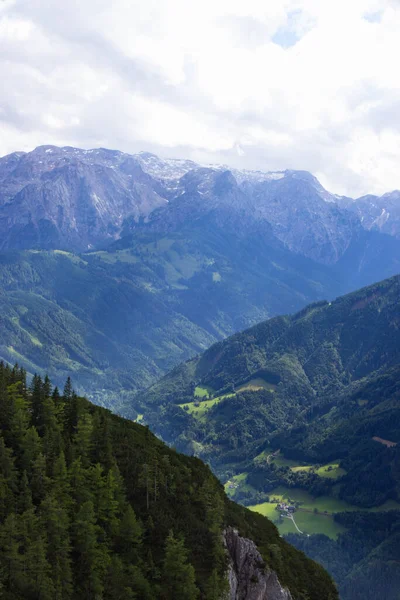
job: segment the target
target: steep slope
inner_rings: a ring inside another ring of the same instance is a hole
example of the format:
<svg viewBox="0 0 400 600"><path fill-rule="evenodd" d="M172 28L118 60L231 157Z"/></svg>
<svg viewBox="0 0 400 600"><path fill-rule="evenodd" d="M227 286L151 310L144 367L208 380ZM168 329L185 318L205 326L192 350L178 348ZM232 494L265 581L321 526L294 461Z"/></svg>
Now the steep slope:
<svg viewBox="0 0 400 600"><path fill-rule="evenodd" d="M179 448L208 460L233 497L274 519L283 533L292 532L289 539L313 558L322 562L335 578L344 600L372 600L377 597L397 599L400 576L398 552L400 501L400 318L399 306L400 280L398 276L329 302L316 303L291 316L284 316L269 320L213 346L202 355L178 367L140 397L147 422L167 440ZM289 527L284 508L276 512L284 498L295 507L298 525Z"/></svg>
<svg viewBox="0 0 400 600"><path fill-rule="evenodd" d="M376 231L364 231L353 214L339 207L332 196L308 172L290 171L276 173L227 170L225 166L203 167L186 160L166 160L144 153L133 156L105 149L89 150L43 146L29 153L15 153L0 160L0 246L4 252L0 259L1 304L2 308L0 357L8 361L19 360L31 373L48 371L58 384L72 370L80 391L90 393L93 400L116 409L123 394L115 395L116 388L129 394L150 384L180 362L206 349L214 342L276 314L294 312L310 302L333 297L400 271L400 240ZM93 251L77 255L69 250L86 250L93 246ZM30 249L18 254L11 250L16 247Z"/></svg>
<svg viewBox="0 0 400 600"><path fill-rule="evenodd" d="M144 600L218 600L228 594L234 600L266 600L273 597L285 599L336 600L337 593L327 573L283 540L271 522L229 501L215 477L200 460L180 455L163 444L145 428L119 418L75 395L68 380L63 396L51 388L49 380L35 377L30 390L26 388L25 373L17 367L13 369L0 364L0 410L1 414L0 451L0 552L2 597L8 600L31 598L77 600L82 598L101 600L140 598ZM240 555L246 564L247 572L235 558ZM240 588L228 584L235 576ZM224 532L227 551L223 546Z"/></svg>
<svg viewBox="0 0 400 600"><path fill-rule="evenodd" d="M192 398L194 385L212 388L215 396L226 391L230 387L236 389L253 378L264 375L266 386L274 390L274 394L283 399L295 394L299 408L314 404L325 394L339 392L351 383L396 365L400 358L398 301L400 289L400 278L397 276L340 298L332 302L322 302L311 305L293 316L282 316L266 321L213 346L202 355L179 367L150 389L143 401L149 403L155 402L159 404L174 401L175 382L179 380L179 400Z"/></svg>
<svg viewBox="0 0 400 600"><path fill-rule="evenodd" d="M368 230L376 230L398 238L400 235L400 192L396 190L380 196L369 195L353 200L347 198L338 200L339 204L356 215L364 228Z"/></svg>
<svg viewBox="0 0 400 600"><path fill-rule="evenodd" d="M264 448L279 449L288 458L325 464L338 459L347 473L338 494L343 500L365 507L377 506L390 499L400 499L400 478L398 469L400 434L398 415L398 381L400 358L400 316L398 308L400 277L395 277L332 302L312 305L292 317L278 317L265 322L212 347L201 356L178 367L141 397L142 407L160 406L160 409L148 409L147 419L165 438L187 451L194 450L209 458L220 473L229 466L257 457ZM265 476L268 465L256 463L251 467L256 482L264 478L263 491L268 492ZM206 400L203 410L199 390L212 400ZM329 491L330 482L325 482L320 491ZM280 479L274 476L271 490ZM317 481L311 477L306 485L312 485ZM293 475L294 480L303 478L304 474ZM285 483L285 473L280 480Z"/></svg>
<svg viewBox="0 0 400 600"><path fill-rule="evenodd" d="M48 249L53 248L80 251L111 241L121 234L124 219L129 215L133 219L146 218L151 211L167 203L162 187L142 170L139 163L132 157L121 152L101 149L87 151L73 148L58 148L54 146L42 146L29 153L16 153L0 159L0 230L1 248L31 248Z"/></svg>

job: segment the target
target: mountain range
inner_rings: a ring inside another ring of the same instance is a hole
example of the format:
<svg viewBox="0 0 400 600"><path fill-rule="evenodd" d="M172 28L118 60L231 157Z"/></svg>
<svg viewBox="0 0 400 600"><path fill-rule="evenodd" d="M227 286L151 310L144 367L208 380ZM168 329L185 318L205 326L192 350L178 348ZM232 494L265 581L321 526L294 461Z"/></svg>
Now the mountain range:
<svg viewBox="0 0 400 600"><path fill-rule="evenodd" d="M230 170L225 166L203 166L187 160L165 160L148 153L132 155L106 149L88 150L42 146L29 153L18 152L0 159L0 271L2 312L0 357L10 362L17 360L31 372L48 373L59 384L71 372L79 390L90 394L93 401L117 408L123 396L149 385L181 361L201 352L218 340L276 314L293 312L311 302L336 296L399 272L400 242L394 235L363 227L360 216L348 207L350 200L328 193L310 173L300 171L264 172Z"/></svg>
<svg viewBox="0 0 400 600"><path fill-rule="evenodd" d="M113 150L42 146L29 153L17 152L0 159L0 359L18 367L0 366L0 408L2 416L0 501L3 523L0 533L0 554L9 559L6 539L15 534L19 557L0 579L7 599L36 593L43 597L78 598L87 582L78 559L90 537L91 593L106 597L176 597L177 588L160 587L160 575L175 552L191 596L220 600L228 562L231 599L258 597L267 590L281 600L335 598L336 592L326 574L285 542L282 536L326 567L335 579L343 600L396 600L399 586L400 436L398 413L399 390L400 192L353 199L329 193L309 172L290 170L276 172L231 169L225 165L201 165L189 160L163 159L145 152L133 155ZM52 390L46 372L59 387L71 375L79 393L148 427L124 421L72 394L69 379L63 396ZM57 513L68 546L56 547L54 495L59 493L62 466L64 514ZM128 511L136 549L129 559L121 530L123 513ZM207 461L226 489L197 458L185 458L156 440L149 432L148 425L171 446ZM64 591L57 573L62 562L70 575ZM33 555L38 556L42 579L30 576ZM85 539L77 533L82 523L87 523ZM38 372L27 390L25 369L29 378ZM258 513L269 516L281 534ZM232 499L250 507L250 511L233 504ZM185 506L184 519L174 507ZM106 542L95 545L96 534ZM41 527L46 533L33 540Z"/></svg>
<svg viewBox="0 0 400 600"><path fill-rule="evenodd" d="M163 160L149 153L132 155L107 149L84 150L68 147L42 146L29 153L17 152L0 159L0 225L1 245L2 249L19 248L62 249L70 251L85 251L112 242L140 224L148 221L154 211L166 217L174 227L185 218L188 202L204 213L223 203L258 222L269 222L275 236L296 252L328 264L338 262L362 228L375 229L398 237L399 230L398 191L380 197L366 196L355 201L331 194L308 172L300 171L266 172L230 170L225 166L202 166L188 160Z"/></svg>

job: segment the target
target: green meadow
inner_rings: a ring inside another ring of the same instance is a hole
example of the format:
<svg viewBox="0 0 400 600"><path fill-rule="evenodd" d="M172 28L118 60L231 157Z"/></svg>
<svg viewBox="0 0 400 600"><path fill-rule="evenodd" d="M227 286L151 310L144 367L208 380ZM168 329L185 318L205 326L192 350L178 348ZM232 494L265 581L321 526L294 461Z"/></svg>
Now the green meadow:
<svg viewBox="0 0 400 600"><path fill-rule="evenodd" d="M195 400L192 402L188 402L178 405L182 408L188 410L189 414L193 414L196 418L201 419L205 416L207 411L215 405L225 399L233 397L238 393L245 391L257 391L261 389L267 389L270 391L274 391L274 386L260 378L256 378L249 381L237 388L236 392L213 397L212 397L215 392L212 387L202 386L195 386L194 395Z"/></svg>
<svg viewBox="0 0 400 600"><path fill-rule="evenodd" d="M280 512L276 508L281 501L299 506L294 515L295 521L299 529L306 535L317 533L324 534L335 540L341 532L345 531L344 527L334 521L333 514L339 512L351 512L363 510L356 506L330 496L315 497L301 489L291 489L280 486L269 493L270 502L249 506L250 509L266 516L276 524L281 534L296 533L296 529L292 521L286 517L280 517ZM400 510L400 504L393 501L389 501L379 507L368 509L369 512L375 512L395 509Z"/></svg>

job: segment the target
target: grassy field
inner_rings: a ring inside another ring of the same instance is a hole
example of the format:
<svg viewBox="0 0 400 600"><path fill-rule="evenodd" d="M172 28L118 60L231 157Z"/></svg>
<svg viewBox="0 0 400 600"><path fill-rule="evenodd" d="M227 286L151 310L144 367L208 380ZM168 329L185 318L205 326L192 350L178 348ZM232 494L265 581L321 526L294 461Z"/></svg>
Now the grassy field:
<svg viewBox="0 0 400 600"><path fill-rule="evenodd" d="M291 532L296 532L293 522L285 517L280 519L280 512L276 510L277 503L284 501L298 505L298 510L293 514L297 525L304 534L320 533L335 539L345 528L334 521L332 514L339 512L352 512L362 510L356 506L330 496L314 497L303 489L291 489L280 486L268 494L271 501L249 507L250 509L266 516L274 522L282 535ZM388 501L384 505L367 510L374 512L396 509L400 511L400 504L393 501Z"/></svg>
<svg viewBox="0 0 400 600"><path fill-rule="evenodd" d="M332 516L326 516L318 514L296 511L294 518L298 528L306 535L317 534L323 534L335 540L341 532L347 531L345 527L335 522ZM289 533L298 533L293 522L287 518L282 518L277 524L279 530L282 535Z"/></svg>
<svg viewBox="0 0 400 600"><path fill-rule="evenodd" d="M345 475L346 471L340 467L338 463L332 463L322 466L315 471L318 476L327 478L336 479Z"/></svg>
<svg viewBox="0 0 400 600"><path fill-rule="evenodd" d="M248 473L245 472L238 475L233 476L228 482L226 482L224 486L226 494L231 498L234 498L236 491L239 487L241 491L249 491L253 489L252 486L248 485L246 481Z"/></svg>
<svg viewBox="0 0 400 600"><path fill-rule="evenodd" d="M209 397L213 395L214 391L211 387L201 386L196 386L194 393L195 401L182 404L178 405L182 408L188 407L188 412L198 419L202 419L205 415L208 410L220 402L224 399L234 396L236 394L227 394L213 398L209 398ZM208 397L209 399L203 399Z"/></svg>
<svg viewBox="0 0 400 600"><path fill-rule="evenodd" d="M196 388L195 386L194 396L198 398L204 398L210 396L214 393L214 390L210 387L205 387L197 386Z"/></svg>
<svg viewBox="0 0 400 600"><path fill-rule="evenodd" d="M261 462L269 457L269 461L278 467L285 467L290 468L293 472L306 471L312 471L319 476L322 477L334 479L338 479L346 474L345 470L341 468L338 462L334 462L323 465L313 465L285 458L282 454L278 453L272 456L273 451L270 449L266 449L254 459L257 462Z"/></svg>
<svg viewBox="0 0 400 600"><path fill-rule="evenodd" d="M200 402L197 406L195 402L186 403L179 405L182 409L187 406L189 414L191 414L195 417L200 419L204 417L207 411L211 408L216 404L221 401L222 397L216 398L208 400L204 400Z"/></svg>
<svg viewBox="0 0 400 600"><path fill-rule="evenodd" d="M229 398L234 397L237 393L245 391L257 391L263 389L267 389L270 391L274 391L274 386L260 378L250 380L250 381L238 387L235 393L230 393L215 397L212 397L215 392L211 387L203 386L196 386L194 393L194 401L181 404L179 406L183 408L187 407L188 412L198 419L202 419L208 410L223 400Z"/></svg>
<svg viewBox="0 0 400 600"><path fill-rule="evenodd" d="M343 526L335 522L332 516L321 513L305 512L299 510L294 513L294 518L299 529L305 534L309 534L317 533L324 534L335 540L339 534L346 530ZM298 533L293 522L286 517L280 518L280 511L276 510L276 504L270 503L264 503L253 506L249 506L250 510L256 511L265 516L275 523L282 535L289 533Z"/></svg>

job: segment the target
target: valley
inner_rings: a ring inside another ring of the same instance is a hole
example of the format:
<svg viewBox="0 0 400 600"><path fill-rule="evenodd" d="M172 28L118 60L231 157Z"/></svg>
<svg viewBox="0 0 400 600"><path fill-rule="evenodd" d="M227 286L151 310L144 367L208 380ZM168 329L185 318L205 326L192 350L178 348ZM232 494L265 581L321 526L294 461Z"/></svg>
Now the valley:
<svg viewBox="0 0 400 600"><path fill-rule="evenodd" d="M391 590L400 580L396 565L386 558L396 554L400 491L398 400L400 392L400 328L398 302L400 295L400 242L396 230L364 218L369 200L361 203L329 194L312 174L302 171L261 173L201 165L188 161L165 161L149 154L132 155L101 149L90 152L72 148L44 147L0 160L0 230L4 227L0 258L1 360L24 367L28 376L49 374L58 387L71 375L77 391L102 406L154 431L167 445L207 463L226 490L227 498L247 507L246 522L267 516L277 526L280 536L323 564L338 582L343 600L352 600L351 589L368 579L375 569L385 568ZM376 585L371 581L364 600L375 600Z"/></svg>
<svg viewBox="0 0 400 600"><path fill-rule="evenodd" d="M400 394L399 317L400 277L395 277L329 302L314 303L292 316L276 317L216 344L200 356L181 365L137 397L143 408L145 421L169 443L208 462L223 484L229 497L272 520L282 536L324 565L335 577L344 600L350 599L355 585L362 585L368 600L376 598L380 570L387 572L386 589L394 590L400 581L398 565L398 521L400 513L400 431L398 415Z"/></svg>
<svg viewBox="0 0 400 600"><path fill-rule="evenodd" d="M319 2L315 0L184 2L180 0L59 2L0 0L0 480L0 600L400 600L400 83L396 59L400 52L400 0Z"/></svg>
<svg viewBox="0 0 400 600"><path fill-rule="evenodd" d="M282 536L291 533L295 534L298 530L291 520L278 509L282 502L295 507L294 516L296 524L303 535L322 534L334 539L348 529L335 520L335 515L339 513L360 511L360 507L342 500L334 496L314 496L304 489L279 486L268 492L269 501L254 505L248 505L249 509L268 517L277 527ZM281 467L288 467L292 472L307 471L314 473L320 477L326 477L337 480L347 473L337 463L322 465L308 465L300 464L296 461L279 457L272 462ZM255 494L256 490L246 482L248 473L242 473L232 477L225 485L225 490L228 496L234 500L245 492ZM383 505L364 509L368 512L375 512L400 510L400 502L388 499ZM332 490L337 493L340 486L339 482Z"/></svg>

